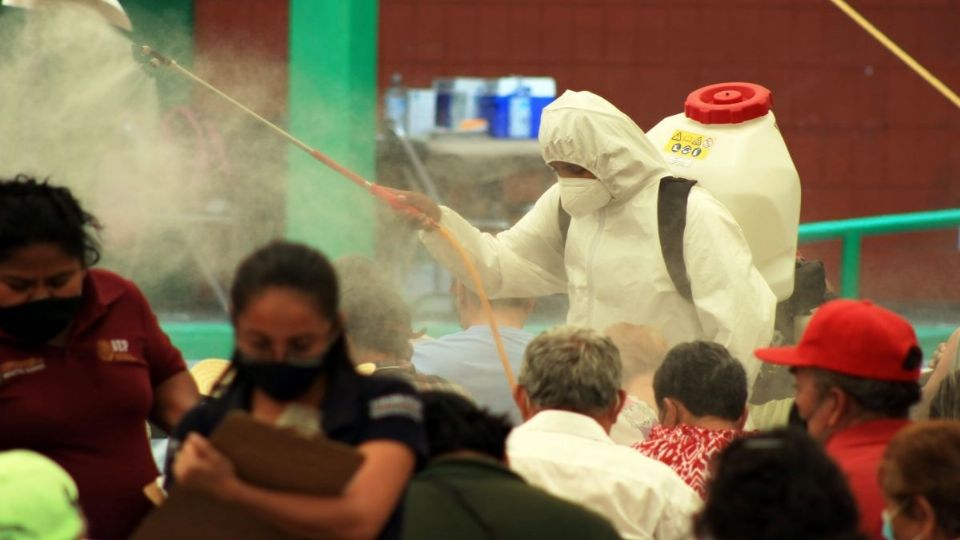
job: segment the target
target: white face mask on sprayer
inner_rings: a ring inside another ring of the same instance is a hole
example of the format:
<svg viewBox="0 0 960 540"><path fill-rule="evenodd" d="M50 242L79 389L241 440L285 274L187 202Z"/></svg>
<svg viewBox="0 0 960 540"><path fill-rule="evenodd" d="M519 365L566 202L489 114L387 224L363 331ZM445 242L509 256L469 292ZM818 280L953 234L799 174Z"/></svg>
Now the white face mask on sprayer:
<svg viewBox="0 0 960 540"><path fill-rule="evenodd" d="M581 217L595 212L609 203L613 198L606 186L599 179L569 178L559 177L558 181L560 188L560 195L562 208L573 217Z"/></svg>

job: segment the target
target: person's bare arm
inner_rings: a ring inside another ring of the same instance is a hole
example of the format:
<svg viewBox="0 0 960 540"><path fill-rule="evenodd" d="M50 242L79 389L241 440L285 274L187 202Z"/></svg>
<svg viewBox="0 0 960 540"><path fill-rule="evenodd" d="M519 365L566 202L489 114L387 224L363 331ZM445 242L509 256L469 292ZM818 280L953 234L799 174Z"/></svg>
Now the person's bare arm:
<svg viewBox="0 0 960 540"><path fill-rule="evenodd" d="M186 440L173 468L177 483L185 487L203 490L254 513L263 519L292 534L312 538L330 538L348 540L360 540L376 538L396 506L414 469L415 459L413 452L406 445L390 440L375 440L360 445L357 449L366 458L341 497L320 497L288 493L259 488L248 484L236 477L232 464L205 439L197 434L191 434Z"/></svg>
<svg viewBox="0 0 960 540"><path fill-rule="evenodd" d="M196 383L188 371L184 370L172 376L157 386L154 390L154 404L151 413L152 421L169 433L179 422L185 413L197 404L200 398Z"/></svg>

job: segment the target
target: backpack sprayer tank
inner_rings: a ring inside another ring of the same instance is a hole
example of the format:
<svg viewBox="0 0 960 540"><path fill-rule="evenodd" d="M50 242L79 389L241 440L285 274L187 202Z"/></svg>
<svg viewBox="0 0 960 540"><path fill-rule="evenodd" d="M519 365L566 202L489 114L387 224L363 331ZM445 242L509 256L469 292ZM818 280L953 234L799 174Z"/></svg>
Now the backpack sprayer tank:
<svg viewBox="0 0 960 540"><path fill-rule="evenodd" d="M675 176L696 180L727 208L738 222L751 249L755 265L780 301L787 299L793 292L801 194L799 177L771 111L772 99L770 91L760 85L748 83L723 83L703 87L689 94L685 103L685 112L665 118L646 134L665 157Z"/></svg>

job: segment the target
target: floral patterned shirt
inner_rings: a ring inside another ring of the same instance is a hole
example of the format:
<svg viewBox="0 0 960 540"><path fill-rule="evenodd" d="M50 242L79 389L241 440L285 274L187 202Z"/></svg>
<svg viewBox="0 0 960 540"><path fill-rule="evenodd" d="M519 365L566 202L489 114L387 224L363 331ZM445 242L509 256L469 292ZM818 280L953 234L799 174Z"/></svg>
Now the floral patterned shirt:
<svg viewBox="0 0 960 540"><path fill-rule="evenodd" d="M671 428L658 426L652 428L647 439L631 446L648 457L659 460L669 466L692 488L703 498L710 460L736 438L744 434L744 430L734 429L713 430L682 424Z"/></svg>

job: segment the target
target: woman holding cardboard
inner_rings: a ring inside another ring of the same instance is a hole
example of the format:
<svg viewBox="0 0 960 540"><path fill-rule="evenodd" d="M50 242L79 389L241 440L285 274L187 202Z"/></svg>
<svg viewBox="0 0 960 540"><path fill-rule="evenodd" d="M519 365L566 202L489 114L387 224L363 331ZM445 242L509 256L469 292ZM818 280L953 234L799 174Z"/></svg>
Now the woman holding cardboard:
<svg viewBox="0 0 960 540"><path fill-rule="evenodd" d="M177 484L206 492L251 513L282 530L299 537L362 539L399 537L400 498L410 477L427 452L419 398L406 383L393 379L357 375L348 356L342 321L338 313L339 292L334 270L324 255L307 246L279 241L253 252L239 267L231 290L231 313L236 339L236 350L218 397L190 411L171 439L172 473ZM239 478L232 463L207 439L230 411L246 410L254 419L272 425L292 427L307 433L321 433L330 439L354 446L365 459L340 496L322 497L260 488Z"/></svg>

